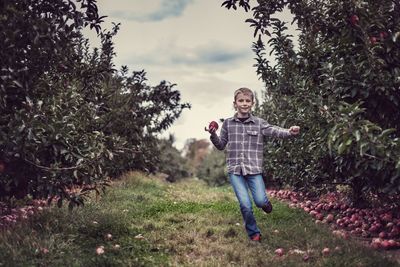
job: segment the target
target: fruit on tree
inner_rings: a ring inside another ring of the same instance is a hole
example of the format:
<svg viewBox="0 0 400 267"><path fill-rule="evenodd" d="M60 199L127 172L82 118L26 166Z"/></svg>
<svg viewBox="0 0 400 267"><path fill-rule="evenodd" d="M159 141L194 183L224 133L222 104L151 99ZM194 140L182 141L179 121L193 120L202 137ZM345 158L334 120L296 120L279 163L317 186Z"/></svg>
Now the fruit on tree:
<svg viewBox="0 0 400 267"><path fill-rule="evenodd" d="M388 33L384 31L382 32L380 32L380 38L383 39L387 38L388 37Z"/></svg>
<svg viewBox="0 0 400 267"><path fill-rule="evenodd" d="M350 21L353 26L356 25L358 25L359 21L359 17L357 15L353 15L350 17Z"/></svg>
<svg viewBox="0 0 400 267"><path fill-rule="evenodd" d="M371 36L370 39L371 44L373 45L377 43L377 38L373 36Z"/></svg>

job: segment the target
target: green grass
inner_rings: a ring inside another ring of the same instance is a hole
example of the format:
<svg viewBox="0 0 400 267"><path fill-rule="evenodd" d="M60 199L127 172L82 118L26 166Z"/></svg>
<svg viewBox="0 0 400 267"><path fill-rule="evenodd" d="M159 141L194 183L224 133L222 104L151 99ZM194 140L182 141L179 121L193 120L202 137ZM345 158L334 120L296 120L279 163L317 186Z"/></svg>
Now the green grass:
<svg viewBox="0 0 400 267"><path fill-rule="evenodd" d="M0 233L0 266L400 266L379 252L371 250L351 240L345 240L334 237L326 225L316 225L308 215L299 210L290 209L286 204L274 201L274 211L269 216L255 208L258 223L263 235L262 243L253 243L249 241L243 227L238 204L230 187L210 188L200 181L193 179L174 184L168 184L151 177L146 177L138 173L133 173L128 175L109 189L107 194L99 201L92 199L82 208L75 209L71 212L66 208L52 208L23 223ZM274 250L280 246L287 252L281 257L274 256ZM321 251L328 246L332 251L329 256L322 256ZM303 261L301 251L308 251L310 258L307 262ZM105 254L97 255L95 251L98 246L104 246ZM112 241L106 238L106 234L112 234ZM49 253L44 253L43 248L48 249ZM338 246L339 252L333 249ZM114 248L117 243L120 247Z"/></svg>

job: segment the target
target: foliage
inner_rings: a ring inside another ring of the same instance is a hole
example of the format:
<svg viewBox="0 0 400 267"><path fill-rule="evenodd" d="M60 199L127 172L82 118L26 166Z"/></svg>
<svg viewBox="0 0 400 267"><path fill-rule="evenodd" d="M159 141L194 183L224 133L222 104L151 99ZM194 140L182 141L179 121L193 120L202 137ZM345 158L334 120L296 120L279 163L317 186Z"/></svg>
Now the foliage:
<svg viewBox="0 0 400 267"><path fill-rule="evenodd" d="M266 169L273 169L274 178L280 181L301 188L326 190L339 183L351 184L355 198L363 193L396 194L400 192L400 170L399 142L400 120L399 115L400 95L399 91L400 81L400 21L399 17L400 5L398 1L305 1L290 0L274 1L267 0L256 2L252 8L253 18L246 20L254 29L254 36L258 36L258 40L252 45L256 56L257 73L267 86L265 100L259 114L273 123L283 126L298 124L302 126L303 132L300 137L292 141L271 140L266 147ZM279 13L286 9L290 11L298 31L298 47L295 47L294 38L287 34L286 23L279 19ZM251 0L228 0L222 4L228 8L239 5L249 10ZM267 50L264 43L265 38L276 63L272 66L266 55Z"/></svg>
<svg viewBox="0 0 400 267"><path fill-rule="evenodd" d="M108 178L133 168L151 171L155 169L153 158L157 156L157 140L155 135L170 126L184 108L189 108L188 104L180 104L180 93L174 89L174 84L163 81L157 86L146 85L145 71L133 72L130 76L125 66L117 73L112 62L114 54L112 39L118 31L120 25L115 25L111 31L102 31L100 25L103 18L98 15L96 2L92 0L73 0L39 1L27 0L23 1L1 1L0 26L1 37L0 46L1 70L0 101L0 164L0 196L7 199L14 197L20 198L29 194L36 198L57 198L60 206L64 200L68 200L71 206L82 204L89 189L98 192L107 184ZM82 28L89 27L96 29L101 42L101 48L91 51L87 40L81 34ZM84 188L80 193L73 193L69 190L77 185Z"/></svg>
<svg viewBox="0 0 400 267"><path fill-rule="evenodd" d="M197 175L200 179L205 180L209 185L216 186L220 186L228 183L228 176L226 170L226 157L224 152L213 148L206 156L199 166L198 165Z"/></svg>
<svg viewBox="0 0 400 267"><path fill-rule="evenodd" d="M171 134L168 139L160 139L158 145L158 150L160 154L159 161L157 165L158 167L158 171L167 175L166 180L171 182L175 182L180 180L184 178L188 178L190 175L189 166L186 158L182 156L180 151L173 146L174 140L175 142L174 138Z"/></svg>
<svg viewBox="0 0 400 267"><path fill-rule="evenodd" d="M210 143L207 139L203 139L197 140L195 138L191 138L191 139L186 140L183 150L184 157L187 159L190 170L190 171L193 175L197 175L198 169L204 160L208 155L210 151Z"/></svg>
<svg viewBox="0 0 400 267"><path fill-rule="evenodd" d="M335 169L337 180L343 183L348 183L353 189L355 198L362 196L363 191L369 192L371 188L379 188L378 193L382 194L382 198L386 198L385 194L392 195L396 195L399 189L398 178L400 175L400 162L397 161L400 157L400 143L397 137L393 138L394 129L388 129L384 130L375 124L368 120L364 119L365 108L360 108L361 104L357 103L351 105L344 103L339 108L340 113L328 137L328 143L329 149L336 148L335 161L338 163Z"/></svg>

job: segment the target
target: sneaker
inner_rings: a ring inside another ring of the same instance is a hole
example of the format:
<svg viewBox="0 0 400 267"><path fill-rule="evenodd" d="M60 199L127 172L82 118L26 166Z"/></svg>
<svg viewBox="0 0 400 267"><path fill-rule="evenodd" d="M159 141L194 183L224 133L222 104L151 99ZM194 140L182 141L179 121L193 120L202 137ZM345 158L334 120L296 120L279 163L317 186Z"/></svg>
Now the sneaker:
<svg viewBox="0 0 400 267"><path fill-rule="evenodd" d="M271 213L273 209L271 202L269 201L266 205L262 207L262 210L267 213Z"/></svg>
<svg viewBox="0 0 400 267"><path fill-rule="evenodd" d="M261 235L258 233L254 234L254 235L250 237L251 241L253 241L260 242L261 240Z"/></svg>

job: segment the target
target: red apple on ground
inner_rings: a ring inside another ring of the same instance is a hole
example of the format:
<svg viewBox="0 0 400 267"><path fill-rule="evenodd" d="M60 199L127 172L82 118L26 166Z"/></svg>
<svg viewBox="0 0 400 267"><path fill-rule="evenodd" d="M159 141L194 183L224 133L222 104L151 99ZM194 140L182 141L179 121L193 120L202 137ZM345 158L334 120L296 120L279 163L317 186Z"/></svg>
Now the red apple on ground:
<svg viewBox="0 0 400 267"><path fill-rule="evenodd" d="M383 240L381 243L381 247L386 250L391 248L391 243L387 240Z"/></svg>
<svg viewBox="0 0 400 267"><path fill-rule="evenodd" d="M326 217L326 221L329 223L333 221L334 219L334 215L332 214L328 214Z"/></svg>
<svg viewBox="0 0 400 267"><path fill-rule="evenodd" d="M105 235L105 239L108 240L112 240L113 236L112 238L112 234L109 233Z"/></svg>
<svg viewBox="0 0 400 267"><path fill-rule="evenodd" d="M370 237L370 233L368 231L364 230L362 230L361 236L365 238L366 238Z"/></svg>
<svg viewBox="0 0 400 267"><path fill-rule="evenodd" d="M397 246L397 242L395 240L391 239L389 240L388 241L389 248L396 248Z"/></svg>
<svg viewBox="0 0 400 267"><path fill-rule="evenodd" d="M386 232L382 232L384 231L380 232L378 236L383 239L384 238L388 237L387 236Z"/></svg>
<svg viewBox="0 0 400 267"><path fill-rule="evenodd" d="M284 252L283 248L279 248L275 250L275 254L280 257L283 256Z"/></svg>
<svg viewBox="0 0 400 267"><path fill-rule="evenodd" d="M390 222L394 219L393 218L392 214L388 212L389 213L386 213L381 216L381 220L385 222Z"/></svg>
<svg viewBox="0 0 400 267"><path fill-rule="evenodd" d="M325 256L329 255L330 253L330 249L329 248L325 248L322 250L322 254Z"/></svg>
<svg viewBox="0 0 400 267"><path fill-rule="evenodd" d="M324 216L322 215L324 214L318 213L314 216L319 220L322 220Z"/></svg>
<svg viewBox="0 0 400 267"><path fill-rule="evenodd" d="M395 227L393 227L390 233L390 236L393 238L397 238L395 237L399 236L400 232L399 228Z"/></svg>

